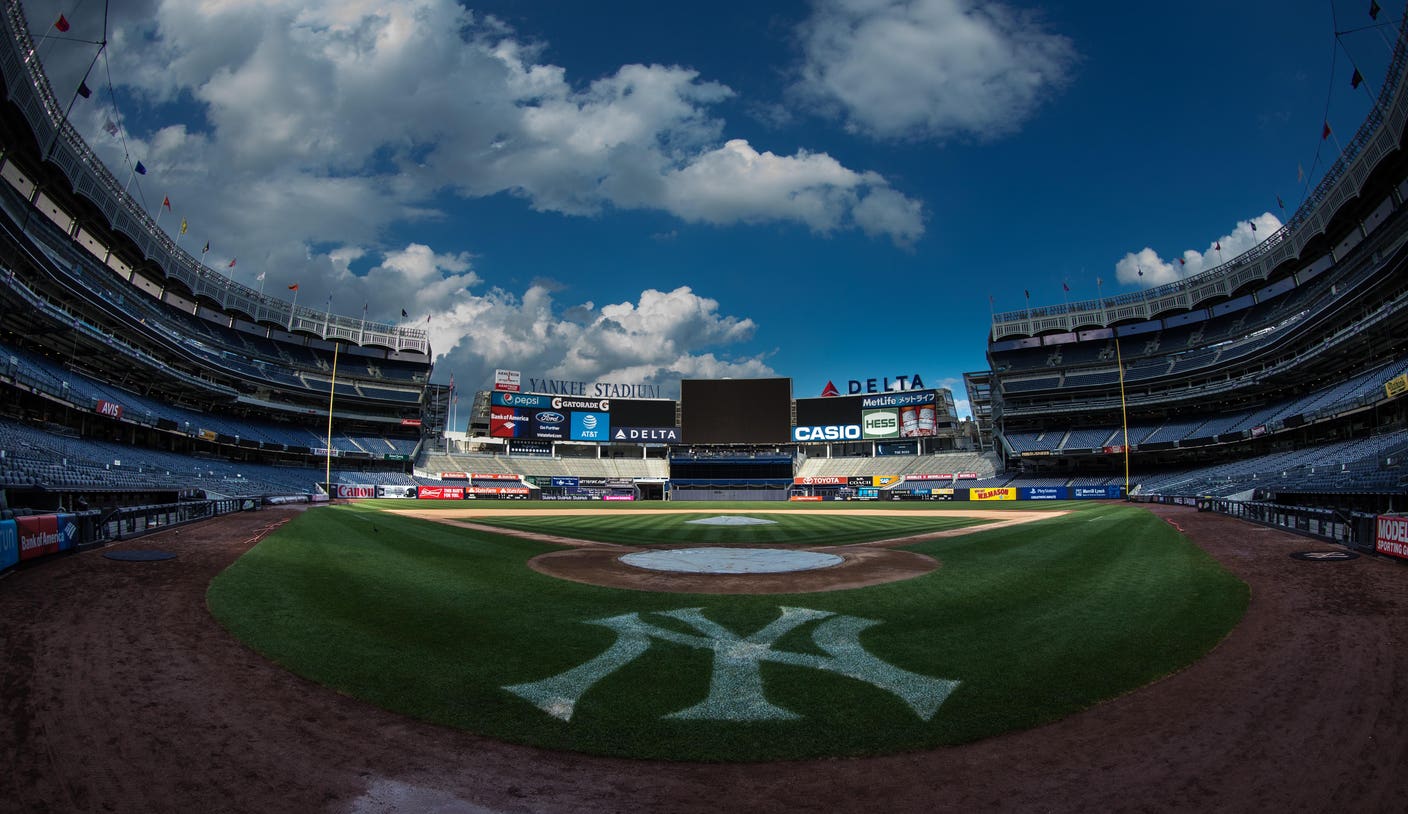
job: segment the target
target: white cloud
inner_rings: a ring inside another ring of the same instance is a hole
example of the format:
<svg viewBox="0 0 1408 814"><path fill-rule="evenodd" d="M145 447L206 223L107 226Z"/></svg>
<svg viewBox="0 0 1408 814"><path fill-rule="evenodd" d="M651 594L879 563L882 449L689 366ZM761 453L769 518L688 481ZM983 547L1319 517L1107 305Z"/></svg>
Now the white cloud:
<svg viewBox="0 0 1408 814"><path fill-rule="evenodd" d="M1128 253L1115 264L1116 276L1119 283L1149 288L1192 276L1231 260L1249 250L1281 228L1282 222L1270 211L1250 219L1238 222L1233 230L1209 243L1204 251L1188 249L1165 260L1154 249L1146 247L1136 252Z"/></svg>
<svg viewBox="0 0 1408 814"><path fill-rule="evenodd" d="M818 0L813 14L799 29L805 59L794 89L800 97L842 117L850 130L883 139L944 139L955 135L989 139L1015 131L1045 99L1065 85L1077 54L1069 38L1047 32L1034 14L997 3L979 3L974 0Z"/></svg>
<svg viewBox="0 0 1408 814"><path fill-rule="evenodd" d="M724 123L714 110L735 93L693 69L630 63L584 84L561 67L540 62L542 47L522 40L499 21L473 13L452 0L345 2L343 0L152 1L139 9L116 10L108 50L125 108L143 114L124 122L130 159L140 158L152 172L144 183L171 197L176 212L217 233L217 244L364 243L406 219L441 217L444 192L471 198L507 193L526 199L534 209L584 216L612 209L662 210L691 222L796 222L820 234L848 228L910 244L922 234L922 220L894 216L921 208L875 174L843 167L837 160L805 149L783 156L724 139ZM110 166L123 167L122 145L102 134L104 119L117 114L100 103L81 107L74 118ZM44 52L52 56L56 87L75 86L84 66L72 50ZM33 21L56 18L44 1L27 11ZM876 216L876 204L884 201L892 217ZM181 109L182 123L159 118ZM246 246L230 246L245 256L255 253Z"/></svg>

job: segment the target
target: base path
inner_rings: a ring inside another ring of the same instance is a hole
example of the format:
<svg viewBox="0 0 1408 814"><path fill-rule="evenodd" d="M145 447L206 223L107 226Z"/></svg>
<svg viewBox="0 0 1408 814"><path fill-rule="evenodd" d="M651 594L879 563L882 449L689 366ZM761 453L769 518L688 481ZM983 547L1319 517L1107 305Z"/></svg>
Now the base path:
<svg viewBox="0 0 1408 814"><path fill-rule="evenodd" d="M1408 803L1408 567L1371 556L1335 563L1297 561L1289 553L1335 547L1180 507L1154 507L1252 587L1244 621L1208 657L1176 675L1046 726L958 747L878 758L733 765L666 763L590 757L512 745L394 715L292 675L236 642L204 609L208 582L290 509L236 515L110 547L156 548L178 554L168 562L115 562L93 552L57 559L0 579L0 804L2 812L549 812L742 812L1121 811L1404 811Z"/></svg>

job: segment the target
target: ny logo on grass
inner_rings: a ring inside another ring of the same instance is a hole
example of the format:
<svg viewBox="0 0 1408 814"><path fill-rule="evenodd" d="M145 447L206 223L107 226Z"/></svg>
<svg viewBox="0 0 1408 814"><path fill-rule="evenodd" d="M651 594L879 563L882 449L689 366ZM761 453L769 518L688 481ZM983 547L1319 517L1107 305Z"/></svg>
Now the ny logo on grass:
<svg viewBox="0 0 1408 814"><path fill-rule="evenodd" d="M665 716L677 719L729 721L793 720L801 716L767 701L759 666L766 661L825 671L863 681L897 696L922 720L929 721L959 682L954 680L932 678L898 668L868 653L859 642L860 633L880 622L804 608L782 607L780 617L752 635L741 637L703 616L701 607L658 613L684 623L697 633L684 633L643 620L638 612L588 622L614 630L618 636L610 648L592 660L545 680L503 687L508 691L525 699L555 718L570 722L578 701L593 685L647 652L653 639L714 652L709 696L698 704ZM779 639L800 625L822 619L812 632L813 642L826 656L773 649Z"/></svg>

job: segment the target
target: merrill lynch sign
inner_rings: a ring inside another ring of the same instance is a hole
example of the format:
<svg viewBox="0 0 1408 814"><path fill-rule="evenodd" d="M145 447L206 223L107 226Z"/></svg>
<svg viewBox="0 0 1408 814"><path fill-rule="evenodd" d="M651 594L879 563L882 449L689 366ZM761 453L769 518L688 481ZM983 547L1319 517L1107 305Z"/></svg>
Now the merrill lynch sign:
<svg viewBox="0 0 1408 814"><path fill-rule="evenodd" d="M596 398L625 398L656 399L664 397L662 386L658 384L607 382L587 382L581 381L526 377L521 380L526 383L525 392L554 395L577 396L586 396ZM507 373L517 373L512 371L503 371Z"/></svg>

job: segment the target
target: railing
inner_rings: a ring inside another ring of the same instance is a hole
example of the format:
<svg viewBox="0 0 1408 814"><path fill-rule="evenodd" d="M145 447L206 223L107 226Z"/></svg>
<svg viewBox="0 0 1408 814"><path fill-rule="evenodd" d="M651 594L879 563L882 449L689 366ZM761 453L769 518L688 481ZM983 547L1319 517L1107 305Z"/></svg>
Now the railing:
<svg viewBox="0 0 1408 814"><path fill-rule="evenodd" d="M1367 550L1375 549L1374 514L1315 507L1289 506L1257 501L1241 501L1225 498L1164 495L1135 495L1130 498L1134 502L1185 505L1196 505L1198 511L1212 512L1330 542Z"/></svg>
<svg viewBox="0 0 1408 814"><path fill-rule="evenodd" d="M96 528L97 538L91 542L128 539L175 526L207 519L239 511L258 510L261 501L251 498L223 498L158 505L118 508L103 516Z"/></svg>
<svg viewBox="0 0 1408 814"><path fill-rule="evenodd" d="M7 36L0 39L0 68L9 97L22 112L47 160L61 171L76 193L88 198L106 217L112 229L128 236L147 259L159 266L169 279L181 282L195 297L213 301L225 310L246 314L258 322L283 326L286 330L308 332L328 341L334 339L431 354L425 330L378 323L308 309L246 287L209 268L180 248L122 186L70 124L41 66L19 0L6 0L3 14Z"/></svg>
<svg viewBox="0 0 1408 814"><path fill-rule="evenodd" d="M1130 319L1148 319L1170 310L1192 308L1212 298L1231 295L1249 282L1264 280L1284 262L1298 258L1306 245L1322 233L1341 205L1357 195L1375 165L1398 147L1399 137L1408 118L1408 84L1403 81L1408 61L1408 17L1401 28L1387 74L1388 78L1372 110L1334 164L1283 227L1246 252L1214 268L1188 278L1154 288L1096 299L994 314L990 340L1005 336L1032 335L1051 330L1072 331L1082 327L1107 326Z"/></svg>

